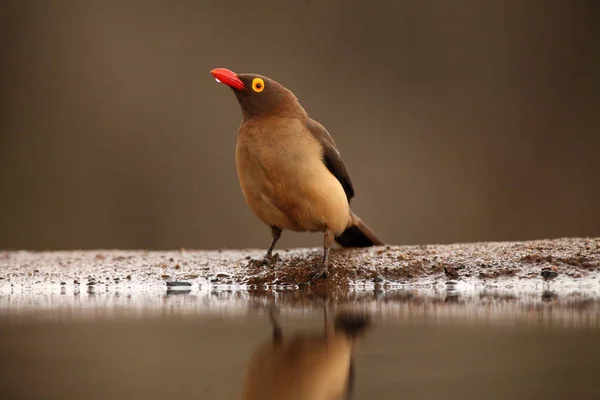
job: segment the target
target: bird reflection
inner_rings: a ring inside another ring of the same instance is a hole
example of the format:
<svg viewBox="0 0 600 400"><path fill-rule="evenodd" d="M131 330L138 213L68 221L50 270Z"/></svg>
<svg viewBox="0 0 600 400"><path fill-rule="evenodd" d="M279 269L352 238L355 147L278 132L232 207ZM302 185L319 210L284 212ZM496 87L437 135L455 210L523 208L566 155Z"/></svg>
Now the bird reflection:
<svg viewBox="0 0 600 400"><path fill-rule="evenodd" d="M269 315L273 328L272 339L255 353L248 364L242 388L242 400L260 399L264 400L275 399L298 399L325 400L350 399L352 395L354 379L353 353L356 341L365 331L370 323L368 316L348 313L339 313L331 324L325 311L324 333L314 334L298 334L284 341L282 329L272 309Z"/></svg>

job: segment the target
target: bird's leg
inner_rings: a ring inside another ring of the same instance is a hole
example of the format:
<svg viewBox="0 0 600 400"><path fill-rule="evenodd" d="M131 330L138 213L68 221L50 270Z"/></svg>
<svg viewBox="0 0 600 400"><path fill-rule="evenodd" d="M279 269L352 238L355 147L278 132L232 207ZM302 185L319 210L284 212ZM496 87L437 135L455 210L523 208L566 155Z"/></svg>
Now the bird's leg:
<svg viewBox="0 0 600 400"><path fill-rule="evenodd" d="M272 256L272 252L276 244L280 238L281 236L282 230L277 227L273 226L271 227L272 233L272 240L266 254L264 258L266 259L270 259L274 256Z"/></svg>
<svg viewBox="0 0 600 400"><path fill-rule="evenodd" d="M281 236L282 231L279 227L271 226L272 234L272 240L268 249L264 257L260 260L252 260L250 263L251 266L268 266L272 267L279 259L279 255L277 252L274 256L272 253L275 246Z"/></svg>
<svg viewBox="0 0 600 400"><path fill-rule="evenodd" d="M271 266L276 263L279 259L279 255L277 252L274 256L272 253L275 246L281 236L282 231L279 227L271 226L272 234L272 240L266 254L263 259L263 264L266 265Z"/></svg>
<svg viewBox="0 0 600 400"><path fill-rule="evenodd" d="M321 263L320 270L315 274L311 280L314 280L322 278L327 278L328 274L328 261L330 249L333 244L335 238L334 234L330 229L326 229L324 233L323 250L324 248L322 261Z"/></svg>

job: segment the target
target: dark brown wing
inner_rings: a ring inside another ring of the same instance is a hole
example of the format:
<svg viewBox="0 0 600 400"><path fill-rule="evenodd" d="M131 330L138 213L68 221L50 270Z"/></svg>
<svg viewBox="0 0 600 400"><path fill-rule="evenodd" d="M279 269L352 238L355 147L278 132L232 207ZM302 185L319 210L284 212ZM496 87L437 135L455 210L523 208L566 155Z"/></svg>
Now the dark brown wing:
<svg viewBox="0 0 600 400"><path fill-rule="evenodd" d="M318 122L308 118L306 124L308 129L311 133L321 144L323 148L323 161L328 169L340 182L347 196L348 202L354 197L354 191L348 170L345 166L340 154L333 139L326 129Z"/></svg>

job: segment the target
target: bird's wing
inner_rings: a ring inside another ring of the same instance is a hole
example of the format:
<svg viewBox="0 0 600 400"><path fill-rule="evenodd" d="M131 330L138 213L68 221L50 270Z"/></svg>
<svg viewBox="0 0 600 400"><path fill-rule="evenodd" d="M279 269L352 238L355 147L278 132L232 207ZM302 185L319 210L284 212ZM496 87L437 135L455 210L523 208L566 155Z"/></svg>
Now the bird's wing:
<svg viewBox="0 0 600 400"><path fill-rule="evenodd" d="M317 139L321 144L323 148L323 162L328 169L338 180L341 184L345 192L349 202L354 196L354 191L350 176L348 171L337 148L333 139L327 130L318 122L308 118L306 124L308 129L315 139Z"/></svg>

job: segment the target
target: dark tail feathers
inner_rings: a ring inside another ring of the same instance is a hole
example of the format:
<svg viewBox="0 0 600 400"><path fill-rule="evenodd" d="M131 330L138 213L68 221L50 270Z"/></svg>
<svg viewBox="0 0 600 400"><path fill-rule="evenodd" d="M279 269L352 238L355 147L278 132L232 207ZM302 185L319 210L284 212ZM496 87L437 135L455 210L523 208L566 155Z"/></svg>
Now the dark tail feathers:
<svg viewBox="0 0 600 400"><path fill-rule="evenodd" d="M358 336L362 334L370 325L370 319L368 315L363 315L348 313L340 313L335 317L334 326L336 331L343 332L347 337L353 338Z"/></svg>
<svg viewBox="0 0 600 400"><path fill-rule="evenodd" d="M378 246L384 244L376 235L359 217L352 213L352 225L345 230L341 235L334 239L343 247L361 247Z"/></svg>

